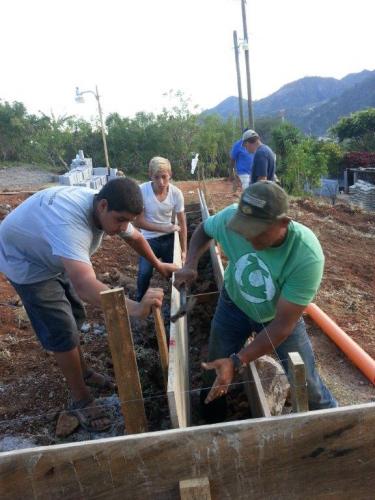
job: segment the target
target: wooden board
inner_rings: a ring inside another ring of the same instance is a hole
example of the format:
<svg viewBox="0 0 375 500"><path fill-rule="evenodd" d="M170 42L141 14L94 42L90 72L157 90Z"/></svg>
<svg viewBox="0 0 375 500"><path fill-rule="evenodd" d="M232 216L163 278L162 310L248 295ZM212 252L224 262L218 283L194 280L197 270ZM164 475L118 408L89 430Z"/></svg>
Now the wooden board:
<svg viewBox="0 0 375 500"><path fill-rule="evenodd" d="M180 481L179 485L180 491L180 496L181 500L211 500L209 481L207 477L205 478L189 479Z"/></svg>
<svg viewBox="0 0 375 500"><path fill-rule="evenodd" d="M168 384L167 395L172 427L176 428L185 427L190 425L190 409L189 354L188 343L187 320L185 315L174 323L170 322L169 349ZM178 310L180 306L180 292L172 285L171 296L171 315L175 314ZM174 245L174 257L173 262L181 267L181 250L179 240L175 232Z"/></svg>
<svg viewBox="0 0 375 500"><path fill-rule="evenodd" d="M154 320L157 339L161 366L163 375L163 379L165 388L167 391L168 381L168 359L169 357L167 340L165 328L164 319L160 307L155 307L152 308L153 312Z"/></svg>
<svg viewBox="0 0 375 500"><path fill-rule="evenodd" d="M249 404L251 412L251 416L254 418L259 417L271 417L271 413L264 392L255 363L251 362L246 368L242 374L242 379L244 383L244 388Z"/></svg>
<svg viewBox="0 0 375 500"><path fill-rule="evenodd" d="M210 252L214 276L218 290L221 290L224 280L224 270L221 259L220 252L218 245L213 242L210 245ZM210 216L203 191L198 190L198 194L200 202L201 212L203 221L207 219Z"/></svg>
<svg viewBox="0 0 375 500"><path fill-rule="evenodd" d="M308 400L308 395L306 379L305 366L302 358L298 352L288 353L288 371L289 377L293 411L296 412L304 412L309 411Z"/></svg>
<svg viewBox="0 0 375 500"><path fill-rule="evenodd" d="M138 433L147 431L147 423L142 392L135 353L129 315L127 310L123 287L118 289L108 290L100 293L108 335L108 339L111 352L117 386L120 399L122 412L124 416L126 431L128 433Z"/></svg>
<svg viewBox="0 0 375 500"><path fill-rule="evenodd" d="M259 500L270 499L287 500L314 499L367 500L374 497L375 485L375 402L362 405L269 418L166 431L1 453L0 458L0 499L7 500L51 499L56 500L85 499L172 500L180 498L179 481L205 477L209 479L212 500Z"/></svg>

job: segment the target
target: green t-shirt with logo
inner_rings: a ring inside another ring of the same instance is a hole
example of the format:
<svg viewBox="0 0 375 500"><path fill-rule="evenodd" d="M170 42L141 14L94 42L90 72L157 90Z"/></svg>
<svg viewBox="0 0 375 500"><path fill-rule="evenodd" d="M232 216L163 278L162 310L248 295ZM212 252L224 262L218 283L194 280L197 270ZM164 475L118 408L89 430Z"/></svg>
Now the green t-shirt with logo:
<svg viewBox="0 0 375 500"><path fill-rule="evenodd" d="M287 237L279 247L271 247L260 251L254 249L250 242L239 234L228 229L226 225L238 208L235 203L207 219L204 223L204 229L207 235L216 240L220 245L228 259L228 264L225 270L224 279L226 289L233 302L252 319L258 323L270 321L275 317L278 298L282 297L292 303L300 305L308 305L314 297L319 287L322 277L324 265L324 255L320 244L317 238L311 230L303 225L294 221L289 222Z"/></svg>

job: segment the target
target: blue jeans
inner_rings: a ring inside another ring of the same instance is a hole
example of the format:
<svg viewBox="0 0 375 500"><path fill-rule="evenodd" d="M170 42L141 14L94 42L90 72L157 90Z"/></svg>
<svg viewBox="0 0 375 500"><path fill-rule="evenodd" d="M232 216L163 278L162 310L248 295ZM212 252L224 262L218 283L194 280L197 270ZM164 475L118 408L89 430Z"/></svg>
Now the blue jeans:
<svg viewBox="0 0 375 500"><path fill-rule="evenodd" d="M269 323L259 324L250 318L235 305L223 287L211 326L209 345L209 361L220 358L227 357L231 354L240 350L253 331L256 335ZM337 407L338 403L324 384L317 372L313 350L308 336L303 318L301 316L290 336L276 348L277 354L283 365L285 372L288 373L288 352L299 352L305 364L309 404L309 409L313 410ZM206 372L208 376L204 381L211 385L215 377L215 372Z"/></svg>
<svg viewBox="0 0 375 500"><path fill-rule="evenodd" d="M153 238L147 240L153 251L156 257L167 263L173 263L174 237L174 233L170 233L159 237ZM153 272L153 266L148 260L140 256L137 281L137 301L141 301L148 288Z"/></svg>

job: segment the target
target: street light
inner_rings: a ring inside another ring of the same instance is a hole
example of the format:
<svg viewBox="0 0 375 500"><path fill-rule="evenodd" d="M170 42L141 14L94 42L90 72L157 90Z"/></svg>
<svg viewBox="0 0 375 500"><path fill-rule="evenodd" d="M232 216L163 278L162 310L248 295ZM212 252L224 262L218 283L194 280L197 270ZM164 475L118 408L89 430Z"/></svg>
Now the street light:
<svg viewBox="0 0 375 500"><path fill-rule="evenodd" d="M97 101L100 120L102 137L104 149L105 161L107 169L107 176L110 177L110 169L106 139L105 130L103 119L102 111L100 102L100 98L97 85L95 88L95 92L91 90L80 91L78 86L76 89L76 94L75 99L77 103L84 103L85 101L83 95L89 93L93 95Z"/></svg>

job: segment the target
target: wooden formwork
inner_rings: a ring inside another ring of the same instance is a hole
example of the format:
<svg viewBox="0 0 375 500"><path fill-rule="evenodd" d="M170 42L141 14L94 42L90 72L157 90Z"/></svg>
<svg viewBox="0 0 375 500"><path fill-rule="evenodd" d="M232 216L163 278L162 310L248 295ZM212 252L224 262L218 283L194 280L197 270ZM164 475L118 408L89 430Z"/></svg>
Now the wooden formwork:
<svg viewBox="0 0 375 500"><path fill-rule="evenodd" d="M170 326L168 398L173 426L184 428L148 433L0 453L0 498L6 500L80 499L171 500L182 498L211 498L215 500L236 499L330 499L334 498L363 500L373 498L375 489L375 403L268 418L267 407L255 364L250 365L250 381L245 386L253 400L251 411L267 417L198 427L188 427L190 414L186 317ZM179 292L172 288L172 314L179 308ZM215 269L222 269L220 254L215 248L210 257L220 259ZM180 263L178 238L175 238L175 262ZM200 200L204 203L204 197L200 192Z"/></svg>
<svg viewBox="0 0 375 500"><path fill-rule="evenodd" d="M186 315L177 320L175 323L170 322L169 353L168 382L167 395L172 427L177 428L181 427L186 427L190 425L189 361L187 321ZM180 306L180 292L172 285L171 296L171 315L175 314L178 310ZM174 263L181 267L181 251L179 239L175 232L174 245Z"/></svg>
<svg viewBox="0 0 375 500"><path fill-rule="evenodd" d="M367 500L374 497L375 485L375 403L304 413L157 432L8 452L0 453L0 499L7 500L51 499L56 500L87 499L166 500L180 499L179 481L194 478L208 478L211 496L213 500L272 499L284 500L299 499L346 499Z"/></svg>

